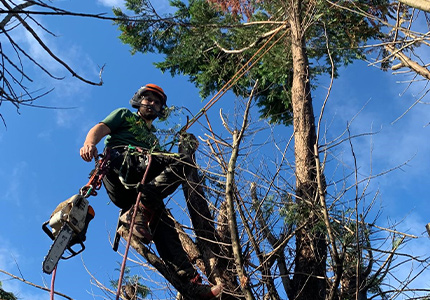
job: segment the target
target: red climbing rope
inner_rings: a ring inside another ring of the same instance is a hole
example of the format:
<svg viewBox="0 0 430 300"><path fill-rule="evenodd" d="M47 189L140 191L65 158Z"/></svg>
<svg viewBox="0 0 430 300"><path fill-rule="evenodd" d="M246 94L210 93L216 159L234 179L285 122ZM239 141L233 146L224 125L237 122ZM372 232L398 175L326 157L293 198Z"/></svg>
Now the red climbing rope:
<svg viewBox="0 0 430 300"><path fill-rule="evenodd" d="M55 268L53 270L51 281L50 298L50 300L54 300L54 293L55 293L54 289L54 285L55 281L56 273L57 266L55 266Z"/></svg>
<svg viewBox="0 0 430 300"><path fill-rule="evenodd" d="M142 193L143 192L139 191L134 207L132 219L131 220L129 233L125 250L121 267L120 274L118 281L118 287L116 296L116 300L120 300L119 299L121 292L121 287L124 274L126 265L127 258L131 241L133 229L134 224L137 213L140 200ZM150 167L152 158L150 154L147 154L148 159L148 163L143 177L140 183L141 185L145 184L147 176L148 171Z"/></svg>

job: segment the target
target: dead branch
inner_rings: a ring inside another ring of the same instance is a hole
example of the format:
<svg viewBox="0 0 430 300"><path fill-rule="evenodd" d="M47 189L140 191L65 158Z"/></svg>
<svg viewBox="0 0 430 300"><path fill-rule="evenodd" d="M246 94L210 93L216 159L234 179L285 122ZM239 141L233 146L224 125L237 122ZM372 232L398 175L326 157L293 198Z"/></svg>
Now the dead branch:
<svg viewBox="0 0 430 300"><path fill-rule="evenodd" d="M51 50L40 38L37 34L31 27L19 14L15 14L14 16L24 27L33 37L46 52L47 53L56 61L72 74L73 77L75 77L88 84L93 85L101 86L103 83L102 79L97 83L86 79L79 75L62 60L55 55ZM11 11L13 10L11 6L8 4L6 0L0 0L7 9Z"/></svg>
<svg viewBox="0 0 430 300"><path fill-rule="evenodd" d="M40 289L44 291L50 292L50 289L47 288L33 283L22 278L12 274L6 271L0 269L0 272L12 278L20 281L26 284L34 287L38 289ZM74 299L62 293L55 291L54 292L55 294L67 299L72 300Z"/></svg>
<svg viewBox="0 0 430 300"><path fill-rule="evenodd" d="M423 77L428 80L430 80L430 72L427 68L420 65L416 62L410 59L398 49L397 49L392 45L386 45L385 48L386 49L393 55L397 57L402 63L402 65L408 67L415 72Z"/></svg>
<svg viewBox="0 0 430 300"><path fill-rule="evenodd" d="M250 49L258 45L264 40L280 31L280 30L288 28L288 24L283 23L283 25L275 29L265 33L261 35L253 42L247 46L241 49L234 50L230 50L226 49L219 44L219 42L215 41L214 42L217 47L224 52L230 54L238 54Z"/></svg>
<svg viewBox="0 0 430 300"><path fill-rule="evenodd" d="M228 162L226 185L226 195L227 207L228 221L230 232L236 271L239 277L240 285L242 292L247 300L253 300L254 296L249 285L249 279L244 268L244 262L241 248L235 211L235 187L234 176L236 163L239 151L239 146L244 134L244 132L247 126L247 120L252 98L251 96L247 104L241 129L233 131L233 136L232 151L229 163Z"/></svg>

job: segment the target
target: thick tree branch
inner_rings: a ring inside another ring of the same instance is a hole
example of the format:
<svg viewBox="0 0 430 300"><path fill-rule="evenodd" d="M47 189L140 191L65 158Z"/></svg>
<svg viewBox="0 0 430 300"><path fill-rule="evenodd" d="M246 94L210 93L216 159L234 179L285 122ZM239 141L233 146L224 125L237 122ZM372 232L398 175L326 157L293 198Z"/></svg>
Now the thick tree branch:
<svg viewBox="0 0 430 300"><path fill-rule="evenodd" d="M430 12L430 1L428 0L399 0L399 2L418 9L423 11Z"/></svg>
<svg viewBox="0 0 430 300"><path fill-rule="evenodd" d="M427 68L420 65L416 62L410 59L398 49L397 49L391 44L387 44L389 45L385 45L385 49L386 49L393 55L399 59L403 65L404 66L408 67L413 71L425 78L425 79L430 80L430 72Z"/></svg>

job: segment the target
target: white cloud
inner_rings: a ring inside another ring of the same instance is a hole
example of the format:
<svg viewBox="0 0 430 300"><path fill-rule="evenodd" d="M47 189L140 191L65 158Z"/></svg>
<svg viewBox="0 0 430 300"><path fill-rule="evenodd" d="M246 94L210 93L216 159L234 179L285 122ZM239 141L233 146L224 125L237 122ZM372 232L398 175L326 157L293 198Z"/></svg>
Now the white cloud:
<svg viewBox="0 0 430 300"><path fill-rule="evenodd" d="M40 131L37 136L40 139L44 141L50 141L52 137L52 133L53 129L52 128L42 131Z"/></svg>
<svg viewBox="0 0 430 300"><path fill-rule="evenodd" d="M54 89L49 94L45 96L36 104L57 107L65 107L67 108L79 106L82 102L88 99L88 91L91 87L75 77L72 77L68 70L49 55L47 51L43 49L33 36L28 31L21 27L18 27L12 32L17 43L39 64L54 76L60 78L65 77L64 81L52 78L38 67L27 59L22 59L24 70L34 81L29 88L30 91L41 90L38 94L44 93L51 89ZM100 69L82 47L62 36L58 29L53 28L54 32L57 36L55 37L47 33L38 26L32 23L32 27L36 32L39 37L54 54L83 78L97 82ZM76 110L57 110L57 126L69 127L71 121L76 120ZM44 20L41 18L37 21L44 26Z"/></svg>
<svg viewBox="0 0 430 300"><path fill-rule="evenodd" d="M39 43L31 33L22 26L18 26L9 31L12 38L31 58L45 69L53 76L59 78L65 77L65 80L59 80L52 78L47 74L33 62L20 52L18 56L4 35L0 35L0 41L2 45L4 53L13 61L16 66L21 67L26 75L30 77L33 82L23 82L30 92L39 91L34 93L33 96L39 95L46 92L52 88L55 88L51 93L43 97L41 105L54 106L76 106L76 102L84 101L86 95L85 90L89 88L81 81L72 77L68 70L53 58ZM86 51L73 40L68 39L66 36L62 36L61 27L50 26L44 17L36 16L38 24L29 19L25 19L28 23L51 52L70 67L78 74L84 78L98 82L100 69L94 61L88 56ZM17 79L23 77L14 68L9 66L8 71L12 73ZM52 31L56 36L47 33L42 27ZM79 93L80 97L76 97Z"/></svg>
<svg viewBox="0 0 430 300"><path fill-rule="evenodd" d="M10 34L15 42L30 56L39 64L45 67L48 71L53 72L57 71L61 68L57 64L53 63L54 59L48 55L48 54L39 43L31 33L23 27L20 26L13 29ZM40 27L31 20L27 19L27 21L30 26L36 34L50 50L55 54L58 50L55 44L50 41L46 32ZM23 60L25 69L27 64L28 66L35 65L26 59ZM43 21L39 19L40 25L43 26Z"/></svg>
<svg viewBox="0 0 430 300"><path fill-rule="evenodd" d="M69 128L71 127L71 124L74 119L74 115L67 110L58 110L56 113L56 124L59 126Z"/></svg>
<svg viewBox="0 0 430 300"><path fill-rule="evenodd" d="M109 7L124 7L124 0L98 0L98 3L104 6Z"/></svg>
<svg viewBox="0 0 430 300"><path fill-rule="evenodd" d="M430 109L421 109L417 107L409 112L400 120L392 125L392 122L403 113L413 100L409 97L400 98L395 94L399 87L392 79L390 84L386 82L378 88L392 92L390 93L379 93L375 90L375 96L368 103L351 124L351 135L356 135L372 132L376 135L356 138L352 142L359 167L364 174L369 174L371 166L374 174L395 167L413 158L409 165L414 167L405 169L409 176L419 174L430 167L430 163L424 155L430 151L430 143L428 143L429 130L422 127L430 120ZM328 122L332 122L332 127L328 131L331 137L334 138L334 132L341 133L351 121L354 115L358 113L366 101L365 96L356 90L348 90L349 85L341 87L338 93L344 97L335 96L330 100L327 109L327 116ZM349 143L345 143L339 147L344 154L344 159L348 165L352 165L352 157ZM362 84L354 82L373 90L365 80ZM344 81L340 80L341 84L334 86L337 87L348 82L348 78ZM385 75L381 71L381 77ZM404 174L398 175L404 178Z"/></svg>
<svg viewBox="0 0 430 300"><path fill-rule="evenodd" d="M22 194L21 188L25 185L23 181L27 178L26 174L28 171L28 163L24 161L19 161L15 166L9 174L0 173L0 176L3 177L1 180L5 187L3 190L4 195L0 196L0 199L4 202L14 203L17 206L21 206Z"/></svg>
<svg viewBox="0 0 430 300"><path fill-rule="evenodd" d="M12 249L12 245L6 240L1 236L0 237L0 245L1 243L0 252L0 269L4 270L9 269L14 266L15 262L14 263L14 259L18 260L19 259L19 255L15 253L16 252Z"/></svg>
<svg viewBox="0 0 430 300"><path fill-rule="evenodd" d="M155 0L157 1L152 1L151 4L155 10L159 14L165 14L172 13L176 10L169 5L169 1L161 0ZM98 0L97 3L110 8L117 7L122 9L125 10L125 1L123 0Z"/></svg>

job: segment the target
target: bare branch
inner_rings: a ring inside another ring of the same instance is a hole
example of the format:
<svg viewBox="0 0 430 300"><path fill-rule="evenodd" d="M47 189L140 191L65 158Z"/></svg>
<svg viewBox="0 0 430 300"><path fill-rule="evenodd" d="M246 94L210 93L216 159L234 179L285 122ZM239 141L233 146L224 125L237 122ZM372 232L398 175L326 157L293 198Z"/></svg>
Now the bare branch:
<svg viewBox="0 0 430 300"><path fill-rule="evenodd" d="M46 288L47 287L40 286L24 279L20 277L14 275L6 271L0 269L0 272L12 278L20 281L25 283L26 284L34 287L38 289L40 289L44 291L50 292L50 289ZM67 299L72 300L74 299L62 293L54 291L55 294Z"/></svg>

